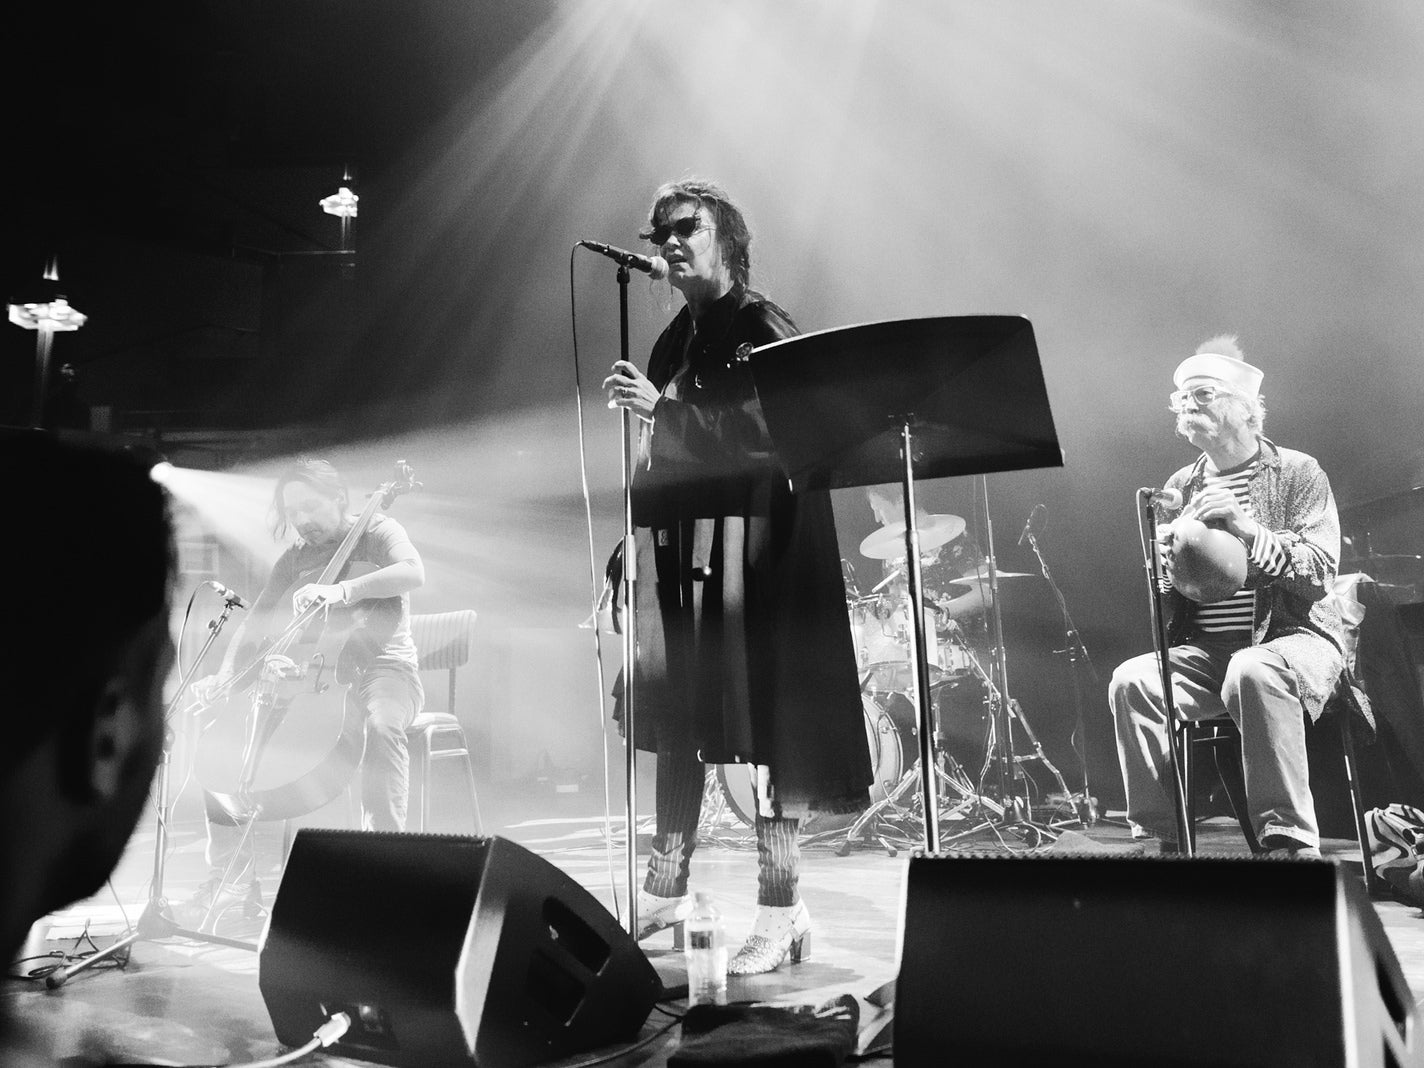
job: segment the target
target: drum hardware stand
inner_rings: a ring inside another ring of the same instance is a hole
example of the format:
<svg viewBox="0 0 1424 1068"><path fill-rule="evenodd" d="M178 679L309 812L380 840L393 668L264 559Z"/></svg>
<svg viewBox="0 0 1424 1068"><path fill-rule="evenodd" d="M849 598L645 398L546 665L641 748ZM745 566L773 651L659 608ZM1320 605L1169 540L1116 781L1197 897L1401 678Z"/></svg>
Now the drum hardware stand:
<svg viewBox="0 0 1424 1068"><path fill-rule="evenodd" d="M1026 715L1016 700L1005 701L1003 695L966 640L959 625L952 620L948 632L951 641L958 645L970 664L972 670L985 685L990 713L991 734L997 742L1000 721L1016 721L1023 729L1034 751L1031 756L1019 756L1010 748L1012 765L1022 777L1021 764L1035 759L1048 769L1066 795L1067 789L1061 774L1047 756ZM1055 825L1044 826L1032 821L1032 809L1027 799L1013 795L1002 805L983 797L975 797L981 806L981 822L974 827L956 834L946 841L958 841L985 830L997 830L1006 813L1010 813L1014 829L1038 844L1044 837L1055 839ZM990 759L995 745L991 743ZM1006 708L1007 716L999 711Z"/></svg>
<svg viewBox="0 0 1424 1068"><path fill-rule="evenodd" d="M994 724L994 745L989 757L997 772L999 800L1005 811L1005 817L990 820L976 828L956 835L956 841L985 829L998 833L1001 829L1010 830L1036 845L1046 838L1051 840L1057 837L1052 828L1033 820L1031 794L1027 776L1017 758L1013 735L1015 721L1022 727L1035 750L1034 759L1039 759L1052 771L1062 786L1062 777L1048 760L1025 715L1013 700L1009 689L1006 650L1003 633L1002 607L986 476L980 475L978 481L985 533L986 565L991 600L990 615L994 645L993 679L986 675L975 660L976 668L990 687L991 717Z"/></svg>
<svg viewBox="0 0 1424 1068"><path fill-rule="evenodd" d="M846 587L848 604L860 600L862 596L859 589L857 574L853 562L843 557L841 561L843 583Z"/></svg>
<svg viewBox="0 0 1424 1068"><path fill-rule="evenodd" d="M1147 577L1154 646L1158 662L1167 728L1169 761L1173 787L1174 811L1179 851L1190 858L1195 850L1186 792L1186 755L1174 694L1164 607L1162 601L1162 563L1157 550L1158 532L1153 490L1145 488L1137 491L1139 530L1144 557L1144 570Z"/></svg>
<svg viewBox="0 0 1424 1068"><path fill-rule="evenodd" d="M938 768L931 711L915 480L1063 465L1030 322L1019 316L962 316L914 319L864 324L789 338L754 349L747 359L772 441L793 492L901 481L903 491L910 613L925 851L939 852ZM998 597L990 527L989 551L991 588ZM1001 690L1007 672L1000 652Z"/></svg>
<svg viewBox="0 0 1424 1068"><path fill-rule="evenodd" d="M72 965L58 969L46 977L46 987L51 990L58 989L75 975L127 950L138 941L157 941L168 938L179 938L222 945L254 952L259 948L253 943L180 927L172 918L170 907L164 893L168 847L168 831L173 805L169 795L171 761L175 738L173 717L188 686L237 605L233 600L227 599L218 617L208 624L209 633L186 673L180 680L174 696L164 714L164 733L155 794L157 813L153 868L148 900L133 929L107 948Z"/></svg>
<svg viewBox="0 0 1424 1068"><path fill-rule="evenodd" d="M898 826L900 821L922 822L921 811L915 798L907 805L902 805L901 800L909 789L921 779L921 764L916 760L885 795L862 812L844 832L844 836L835 853L840 856L848 856L853 844L873 836L892 858L900 848L912 846L915 835ZM1003 807L978 791L973 780L955 758L946 751L940 715L936 715L935 749L938 753L935 779L960 799L939 814L941 821L955 818L968 811L988 812L999 818L1005 813ZM807 844L841 835L841 831L830 831L807 839ZM893 827L899 842L892 843L886 827ZM945 683L937 683L931 690L941 689ZM867 833L867 828L874 826L876 831Z"/></svg>
<svg viewBox="0 0 1424 1068"><path fill-rule="evenodd" d="M839 856L848 856L854 843L873 837L893 858L899 850L913 844L915 836L896 826L896 818L920 822L918 797L912 799L910 805L901 805L901 800L910 789L921 780L921 766L917 760L884 796L870 806L844 831L827 832L825 837L845 836L835 852ZM937 765L935 777L937 781L960 796L960 800L940 815L942 819L952 819L973 808L983 808L1002 816L1004 809L991 799L978 794L971 785L966 786L962 767L941 751L941 760L953 762L958 775L952 774L941 765ZM892 843L886 827L891 825L901 840ZM806 840L807 845L824 837L819 835ZM873 824L877 830L866 832Z"/></svg>
<svg viewBox="0 0 1424 1068"><path fill-rule="evenodd" d="M1081 765L1081 792L1070 794L1063 784L1062 776L1054 772L1066 797L1073 801L1079 824L1085 827L1094 825L1099 817L1097 802L1090 789L1085 731L1084 704L1078 665L1080 661L1086 664L1096 681L1097 673L1087 649L1073 620L1064 595L1054 578L1041 548L1033 527L1031 522L1025 526L1024 537L1029 543L1038 562L1040 571L1053 593L1063 621L1065 638L1063 649L1054 650L1054 654L1066 656L1070 675L1075 717L1074 721L1077 744L1074 748Z"/></svg>

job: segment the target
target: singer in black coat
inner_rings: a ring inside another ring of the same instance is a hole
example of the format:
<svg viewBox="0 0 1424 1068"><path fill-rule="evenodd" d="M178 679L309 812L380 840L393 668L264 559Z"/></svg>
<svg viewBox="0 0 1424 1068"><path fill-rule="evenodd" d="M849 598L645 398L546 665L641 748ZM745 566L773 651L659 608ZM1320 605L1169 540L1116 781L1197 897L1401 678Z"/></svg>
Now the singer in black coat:
<svg viewBox="0 0 1424 1068"><path fill-rule="evenodd" d="M787 313L746 286L745 225L715 187L681 183L654 206L652 232L687 303L657 340L645 374L620 361L605 384L612 405L636 412L643 420L632 499L638 556L636 744L658 752L658 831L647 891L666 898L684 893L701 792L701 763L744 763L757 766L759 839L766 820L791 821L816 811L853 811L865 806L872 777L830 498L824 491L793 495L774 453L745 356L751 349L798 333ZM764 838L759 904L787 908L797 903L794 871L769 872ZM674 790L667 773L686 781Z"/></svg>
<svg viewBox="0 0 1424 1068"><path fill-rule="evenodd" d="M845 811L863 807L871 778L856 667L829 494L820 491L793 496L775 459L748 368L737 351L793 336L797 329L783 310L751 291L734 289L707 309L692 340L692 317L685 308L662 334L649 361L648 376L661 392L674 377L677 356L689 350L679 400L663 396L632 493L640 556L638 743L654 751L689 738L708 763L743 762L767 766L774 799L783 814L804 817L810 810Z"/></svg>

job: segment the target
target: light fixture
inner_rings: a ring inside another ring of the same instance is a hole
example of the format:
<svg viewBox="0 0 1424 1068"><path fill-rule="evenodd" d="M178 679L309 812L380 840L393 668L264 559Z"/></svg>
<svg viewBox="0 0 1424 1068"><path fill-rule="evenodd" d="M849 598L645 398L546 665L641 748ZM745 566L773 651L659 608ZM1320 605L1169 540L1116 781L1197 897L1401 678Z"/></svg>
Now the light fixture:
<svg viewBox="0 0 1424 1068"><path fill-rule="evenodd" d="M346 252L354 251L352 239L353 220L357 217L359 197L352 189L352 179L349 166L344 169L342 182L336 193L321 199L319 204L324 212L338 217L341 222L341 251Z"/></svg>
<svg viewBox="0 0 1424 1068"><path fill-rule="evenodd" d="M43 410L48 387L50 357L54 333L76 331L86 322L87 316L70 305L65 296L57 292L58 275L56 258L51 258L44 274L44 280L48 283L40 301L11 301L8 306L8 321L25 329L36 331L36 367L31 418L31 426L38 427L43 426Z"/></svg>
<svg viewBox="0 0 1424 1068"><path fill-rule="evenodd" d="M349 186L341 185L336 193L321 199L319 203L324 212L344 218L355 218L358 214L358 206L359 196L352 191Z"/></svg>

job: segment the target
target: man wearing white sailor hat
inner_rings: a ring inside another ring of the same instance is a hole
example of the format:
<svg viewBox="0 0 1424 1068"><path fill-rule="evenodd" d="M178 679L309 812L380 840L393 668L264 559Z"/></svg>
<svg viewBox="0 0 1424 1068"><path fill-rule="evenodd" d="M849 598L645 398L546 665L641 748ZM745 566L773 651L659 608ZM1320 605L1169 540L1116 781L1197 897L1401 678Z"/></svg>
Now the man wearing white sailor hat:
<svg viewBox="0 0 1424 1068"><path fill-rule="evenodd" d="M1175 703L1179 714L1191 720L1228 716L1240 727L1247 801L1256 836L1265 852L1319 857L1319 835L1309 783L1305 739L1306 717L1317 718L1342 679L1343 628L1339 616L1324 600L1336 574L1339 552L1338 514L1328 479L1316 461L1305 453L1278 447L1263 435L1265 408L1259 393L1265 372L1246 361L1234 335L1211 338L1177 366L1170 401L1178 432L1202 453L1168 480L1166 496L1174 503L1159 508L1165 554L1164 597ZM1157 656L1150 653L1128 660L1115 671L1110 691L1130 820L1136 836L1160 841L1163 852L1177 849L1166 718ZM1173 571L1172 541L1192 520L1227 533L1235 542L1217 537L1238 560L1244 579L1238 590L1207 588Z"/></svg>

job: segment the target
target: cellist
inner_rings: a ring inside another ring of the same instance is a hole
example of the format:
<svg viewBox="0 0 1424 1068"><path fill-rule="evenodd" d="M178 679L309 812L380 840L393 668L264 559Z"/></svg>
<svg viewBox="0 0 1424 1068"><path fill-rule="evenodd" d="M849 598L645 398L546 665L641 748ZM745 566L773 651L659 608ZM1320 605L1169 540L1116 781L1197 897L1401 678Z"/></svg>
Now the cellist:
<svg viewBox="0 0 1424 1068"><path fill-rule="evenodd" d="M229 683L253 648L250 638L263 636L269 623L277 630L314 603L357 605L367 624L353 632L341 656L353 657L358 675L345 697L365 719L365 747L361 767L362 824L367 830L404 831L408 806L409 762L405 730L424 705L424 696L410 624L409 593L424 584L424 564L401 524L387 515L376 515L354 545L342 581L325 584L310 582L327 566L356 521L348 512L349 492L336 468L322 459L301 459L280 473L273 492L273 534L279 541L294 532L297 539L279 557L250 614L230 643L219 672L195 684L197 693L209 693ZM207 796L209 877L190 900L179 907L178 921L196 928L221 909L240 901L249 918L260 914L261 899L250 836L245 836L230 813ZM267 656L264 671L296 666L286 657ZM231 868L227 887L222 875ZM239 846L243 855L234 862Z"/></svg>

